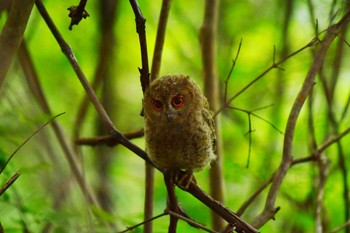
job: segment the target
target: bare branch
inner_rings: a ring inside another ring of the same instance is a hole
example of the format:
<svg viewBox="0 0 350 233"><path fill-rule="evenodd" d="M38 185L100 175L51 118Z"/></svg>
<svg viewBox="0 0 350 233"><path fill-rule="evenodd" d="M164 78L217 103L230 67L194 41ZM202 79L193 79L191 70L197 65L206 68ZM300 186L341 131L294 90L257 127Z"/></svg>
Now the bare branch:
<svg viewBox="0 0 350 233"><path fill-rule="evenodd" d="M318 161L319 178L317 187L316 204L316 219L315 223L316 227L316 233L322 233L324 232L322 219L323 219L322 213L323 205L324 189L327 177L328 178L330 161L323 155L320 155Z"/></svg>
<svg viewBox="0 0 350 233"><path fill-rule="evenodd" d="M119 233L125 233L131 231L136 228L147 223L155 220L164 216L168 215L170 213L165 212L163 213L162 213L147 220L137 224L131 227L129 227L125 230L118 232Z"/></svg>
<svg viewBox="0 0 350 233"><path fill-rule="evenodd" d="M99 115L105 126L109 132L116 131L113 123L110 119L97 97L87 80L77 61L73 52L69 45L65 41L62 36L53 22L44 6L40 0L36 0L36 5L41 15L45 21L55 38L60 46L62 51L66 56L71 64L75 72L81 83Z"/></svg>
<svg viewBox="0 0 350 233"><path fill-rule="evenodd" d="M65 113L61 113L57 115L48 120L48 121L41 126L35 131L18 147L16 149L10 156L5 163L1 168L0 171L0 175L6 167L7 165L13 157L27 142L39 132L46 126L52 122L58 117L64 114Z"/></svg>
<svg viewBox="0 0 350 233"><path fill-rule="evenodd" d="M240 52L242 45L242 38L241 38L238 49L236 53L235 59L233 59L232 64L226 79L225 82L225 86L224 99L224 103L226 106L227 102L228 86L228 83L231 76L234 68L237 62ZM219 111L215 112L215 113L213 117L216 117L217 115L220 111Z"/></svg>
<svg viewBox="0 0 350 233"><path fill-rule="evenodd" d="M205 3L203 21L200 30L200 37L201 49L202 65L204 80L204 95L207 97L210 107L214 112L218 110L219 106L219 83L217 75L217 34L219 11L219 1L213 0L206 0ZM217 156L215 162L211 164L210 175L210 195L219 202L224 202L222 158L223 154L222 138L220 126L220 118L215 118L216 145L215 152ZM224 226L224 220L212 211L212 222L214 230L221 230Z"/></svg>
<svg viewBox="0 0 350 233"><path fill-rule="evenodd" d="M212 230L206 227L205 226L194 221L193 220L183 216L183 215L180 214L169 210L166 210L164 211L170 215L187 222L188 223L192 226L197 228L200 229L201 229L207 232L214 233L219 233L217 232Z"/></svg>
<svg viewBox="0 0 350 233"><path fill-rule="evenodd" d="M340 231L349 226L350 226L350 220L347 221L343 224L339 226L328 232L329 233L335 233Z"/></svg>
<svg viewBox="0 0 350 233"><path fill-rule="evenodd" d="M157 78L159 74L163 49L167 24L169 14L172 0L163 0L162 2L162 6L159 18L157 32L156 40L154 50L152 64L150 79L152 81Z"/></svg>
<svg viewBox="0 0 350 233"><path fill-rule="evenodd" d="M158 22L158 25L152 63L151 73L149 82L155 80L159 75L160 68L163 49L168 18L171 4L171 0L163 0ZM145 169L145 191L144 218L147 219L153 215L154 197L154 168L150 165L146 164ZM144 225L144 233L152 233L153 229L152 222L150 222Z"/></svg>
<svg viewBox="0 0 350 233"><path fill-rule="evenodd" d="M219 202L215 200L206 194L205 194L203 190L202 191L192 179L190 183L189 184L187 189L187 187L185 188L180 185L178 187L185 191L190 193L199 200L206 205L224 219L231 225L233 226L238 233L255 233L260 232L244 221L231 211L227 208L225 207Z"/></svg>
<svg viewBox="0 0 350 233"><path fill-rule="evenodd" d="M2 31L0 35L0 88L1 88L8 70L17 51L21 43L23 36L28 20L30 14L32 10L35 0L13 0L8 17Z"/></svg>
<svg viewBox="0 0 350 233"><path fill-rule="evenodd" d="M87 3L87 0L80 0L80 2L78 6L72 6L67 9L68 10L70 11L69 15L68 15L71 19L71 24L70 22L69 30L72 30L73 26L74 25L78 25L80 21L84 18L85 19L89 16L88 12L85 9L85 7Z"/></svg>
<svg viewBox="0 0 350 233"><path fill-rule="evenodd" d="M167 191L168 197L167 207L170 211L174 212L178 212L179 206L176 196L175 191L175 187L173 181L173 173L164 173L164 179ZM176 216L172 215L170 215L170 223L168 229L168 233L176 233L176 230L178 219Z"/></svg>
<svg viewBox="0 0 350 233"><path fill-rule="evenodd" d="M106 135L102 136L98 136L93 138L81 138L76 140L76 144L81 145L97 146L98 145L106 145L111 147L115 146L119 144L119 142L116 138L111 135ZM129 140L137 138L140 138L144 136L144 129L141 129L136 131L123 134L125 138L129 139Z"/></svg>
<svg viewBox="0 0 350 233"><path fill-rule="evenodd" d="M215 115L222 111L229 106L231 102L239 96L262 78L268 73L272 70L278 67L279 67L279 65L283 63L292 57L298 54L308 48L314 46L318 44L320 42L316 39L318 38L313 38L310 42L303 47L288 55L277 62L273 64L259 75L250 82L233 96L227 100L225 104L219 109L216 111Z"/></svg>
<svg viewBox="0 0 350 233"><path fill-rule="evenodd" d="M324 62L325 57L329 48L337 33L342 27L350 18L350 12L348 12L338 23L332 26L328 29L324 38L318 50L315 55L315 58L302 87L294 103L291 111L289 116L285 132L283 154L282 160L278 170L274 178L270 189L267 197L265 207L262 213L254 220L252 225L256 227L262 226L268 219L273 218L276 211L274 206L280 187L285 176L287 172L293 161L292 152L292 147L294 135L294 132L298 118L300 112L306 99L310 92L312 87L313 87L316 74L318 73Z"/></svg>
<svg viewBox="0 0 350 233"><path fill-rule="evenodd" d="M99 206L94 195L91 191L86 182L80 170L79 165L77 161L77 157L73 150L69 144L61 127L56 121L53 121L51 125L59 143L62 148L64 152L65 157L76 180L85 197L86 197L89 203ZM46 99L37 75L33 64L31 60L30 55L24 43L22 43L19 52L20 63L21 63L23 70L25 70L26 78L31 91L36 98L36 100L41 108L45 114L52 115L50 107Z"/></svg>
<svg viewBox="0 0 350 233"><path fill-rule="evenodd" d="M146 20L142 14L142 13L137 2L137 0L129 0L135 15L136 25L136 29L139 36L142 64L142 68L139 68L142 91L145 92L145 91L148 86L150 82L149 77L150 76L149 71L148 59L147 44L145 28L145 24Z"/></svg>
<svg viewBox="0 0 350 233"><path fill-rule="evenodd" d="M350 127L349 127L340 134L336 136L330 138L321 145L316 149L309 155L305 157L297 159L294 159L291 165L292 166L308 162L314 162L317 160L317 156L324 152L327 148L343 138L345 136L349 134L350 132ZM238 210L237 213L238 216L241 216L245 211L252 203L271 182L276 174L276 172L274 172L260 187L246 200Z"/></svg>
<svg viewBox="0 0 350 233"><path fill-rule="evenodd" d="M20 174L16 172L4 185L0 188L0 198L2 194L15 182L20 175Z"/></svg>

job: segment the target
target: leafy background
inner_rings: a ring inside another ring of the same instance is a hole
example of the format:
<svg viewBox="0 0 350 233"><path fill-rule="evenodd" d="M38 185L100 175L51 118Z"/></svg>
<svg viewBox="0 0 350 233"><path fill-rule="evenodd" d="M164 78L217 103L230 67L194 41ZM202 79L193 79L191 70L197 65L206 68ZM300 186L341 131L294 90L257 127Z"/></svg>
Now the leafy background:
<svg viewBox="0 0 350 233"><path fill-rule="evenodd" d="M44 232L48 226L55 232L106 232L110 221L118 232L143 220L144 178L144 161L120 145L113 148L83 146L77 159L81 162L87 183L97 192L102 188L108 195L108 210L102 210L88 205L84 196L74 180L62 150L51 128L47 126L17 153L0 176L1 185L17 170L21 173L20 177L6 193L0 197L0 220L6 232ZM218 72L222 99L224 95L226 78L242 38L241 51L228 86L228 96L233 96L273 63L274 45L276 49L276 61L282 58L282 48L286 49L288 53L298 50L314 38L317 25L310 16L310 6L308 1L294 1L286 33L284 29L287 1L221 0L220 5L219 27L217 36ZM233 110L226 110L220 114L224 149L223 164L225 183L225 204L234 211L275 171L281 160L284 136L265 121L252 117L252 132L247 134L249 129L247 114ZM109 59L110 68L109 83L96 91L100 95L109 88L106 104L110 106L107 110L116 126L123 133L143 128L143 120L140 114L142 94L137 67L141 60L133 13L128 1L118 1L114 28L113 54ZM57 120L63 129L65 138L74 146L74 132L78 111L85 94L72 68L35 7L34 7L25 34L25 40L41 82L45 95L54 115L65 111ZM312 62L314 47L290 58L280 66L285 70L274 69L232 103L236 107L248 110L263 108L255 113L283 132L293 102ZM17 147L41 125L51 117L41 111L28 86L18 58L13 63L0 92L0 157L2 164ZM195 1L173 1L170 13L160 74L181 73L190 75L202 86L202 71L199 34L204 12L204 3ZM274 221L270 221L261 228L261 232L315 232L315 205L319 171L315 162L298 165L290 169L283 183L276 205L281 207ZM59 30L72 49L87 78L92 81L96 71L103 32L101 28L102 12L98 1L89 1L86 9L91 15L70 31L67 7L78 3L70 1L44 1L45 6ZM323 152L330 163L323 199L323 223L327 232L347 221L344 216L345 209L350 207L344 205L343 175L340 170L337 146L333 145ZM317 143L321 144L332 133L322 82L318 78L314 86L313 118ZM349 47L345 46L341 71L338 77L332 110L339 120L348 100L350 85ZM326 29L330 23L335 23L346 10L347 1L318 0L313 2L313 14L317 18L319 31ZM293 154L296 159L304 157L312 152L308 127L309 114L305 106L298 122L295 135ZM147 20L146 25L149 55L151 61L156 33L161 1L139 1L142 11ZM186 193L177 191L178 198L190 216L210 227L210 212L205 206ZM100 130L99 120L94 109L90 106L80 137L91 137L108 133ZM156 171L155 192L155 214L162 213L166 203L166 192L161 174ZM242 217L249 222L263 209L267 193L266 189ZM324 66L324 73L331 74L333 62L338 55L336 49L338 38L331 48ZM167 232L168 217L164 217L154 221L154 232ZM350 137L346 136L341 141L346 167L349 167L349 149ZM197 174L198 183L204 190L208 190L208 169ZM339 133L350 126L350 118L348 112L338 126ZM107 153L109 157L103 176L100 171L101 153ZM197 231L181 221L177 232ZM8 14L3 10L0 16L0 29L4 24ZM132 140L144 149L144 138ZM251 149L249 168L245 166ZM133 232L142 232L141 226ZM249 136L253 140L249 147Z"/></svg>

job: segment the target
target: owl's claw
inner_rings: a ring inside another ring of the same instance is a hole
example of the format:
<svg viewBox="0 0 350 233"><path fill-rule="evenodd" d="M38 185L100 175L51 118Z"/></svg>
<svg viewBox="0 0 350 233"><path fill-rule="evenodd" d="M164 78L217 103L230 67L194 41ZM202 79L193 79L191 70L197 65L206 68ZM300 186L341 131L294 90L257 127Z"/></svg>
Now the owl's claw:
<svg viewBox="0 0 350 233"><path fill-rule="evenodd" d="M179 171L175 172L174 177L174 183L180 188L184 190L188 190L189 187L191 183L192 182L196 183L196 180L193 174L193 171L189 170L185 170L187 171Z"/></svg>

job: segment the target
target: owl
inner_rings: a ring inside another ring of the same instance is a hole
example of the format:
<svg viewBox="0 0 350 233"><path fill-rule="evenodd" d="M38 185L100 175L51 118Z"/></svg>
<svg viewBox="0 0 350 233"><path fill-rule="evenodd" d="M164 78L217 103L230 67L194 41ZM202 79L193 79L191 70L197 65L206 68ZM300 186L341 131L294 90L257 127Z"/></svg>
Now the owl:
<svg viewBox="0 0 350 233"><path fill-rule="evenodd" d="M210 163L215 157L214 151L215 141L215 133L213 115L209 108L208 101L201 92L199 87L189 76L179 75L167 75L153 81L145 91L143 103L145 126L145 135L146 147L151 159L163 172L172 171L199 171Z"/></svg>

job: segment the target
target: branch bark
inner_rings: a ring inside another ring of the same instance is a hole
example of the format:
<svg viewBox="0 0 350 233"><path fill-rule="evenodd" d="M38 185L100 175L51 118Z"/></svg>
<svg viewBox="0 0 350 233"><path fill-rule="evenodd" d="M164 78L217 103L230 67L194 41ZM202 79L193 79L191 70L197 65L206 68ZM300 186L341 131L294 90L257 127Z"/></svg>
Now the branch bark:
<svg viewBox="0 0 350 233"><path fill-rule="evenodd" d="M136 0L129 0L131 5L134 12L136 24L136 29L139 36L139 39L141 52L142 68L139 68L140 76L141 74L140 79L143 93L144 93L150 82L149 77L149 66L148 59L147 44L145 28L145 24L146 20L142 14L142 13Z"/></svg>
<svg viewBox="0 0 350 233"><path fill-rule="evenodd" d="M273 181L266 200L265 207L261 214L256 217L253 222L252 225L258 228L262 226L265 222L274 217L275 213L279 209L274 207L279 190L284 178L293 161L292 151L293 145L294 133L299 114L314 84L316 74L318 73L324 63L325 57L330 46L333 41L341 29L350 19L350 11L338 23L329 27L316 53L311 67L306 77L302 87L293 104L291 111L289 115L285 132L282 160Z"/></svg>
<svg viewBox="0 0 350 233"><path fill-rule="evenodd" d="M156 79L159 75L161 65L162 55L164 45L166 30L171 3L171 0L163 0L158 22L157 34L156 37L155 46L153 54L152 65L149 83ZM154 194L154 168L150 165L146 163L145 166L145 187L146 185L145 196L144 219L148 219L152 217L153 213L153 209L154 201L153 202ZM144 224L144 233L152 233L153 222L149 222ZM175 218L171 216L170 219Z"/></svg>
<svg viewBox="0 0 350 233"><path fill-rule="evenodd" d="M231 211L220 203L209 196L202 190L200 189L196 183L192 180L189 185L185 190L182 186L177 186L185 191L190 193L216 213L222 218L226 220L232 227L236 231L239 233L258 233L259 231L244 221Z"/></svg>
<svg viewBox="0 0 350 233"><path fill-rule="evenodd" d="M200 33L200 38L202 55L202 59L204 78L204 93L207 98L211 108L215 113L219 108L219 88L217 75L216 52L216 47L217 39L216 41L219 7L219 1L215 0L206 0L205 7L204 17ZM210 174L210 193L213 198L223 203L224 201L223 187L222 154L222 141L220 128L220 121L219 117L215 117L216 143L216 150L217 160L211 165ZM212 222L214 230L221 230L224 226L224 220L214 212L212 212Z"/></svg>
<svg viewBox="0 0 350 233"><path fill-rule="evenodd" d="M8 70L21 43L28 20L34 4L35 0L13 0L12 3L9 14L3 29L0 35L0 88L1 88Z"/></svg>
<svg viewBox="0 0 350 233"><path fill-rule="evenodd" d="M99 206L95 196L86 182L83 175L82 175L78 161L75 159L78 157L74 152L73 148L71 147L63 130L59 124L54 120L51 125L59 143L63 151L74 177L83 193L86 196L88 203L93 204ZM40 83L39 79L28 51L24 43L22 43L19 52L20 60L22 67L25 71L26 79L31 90L43 112L49 115L53 115L51 109L46 99Z"/></svg>

